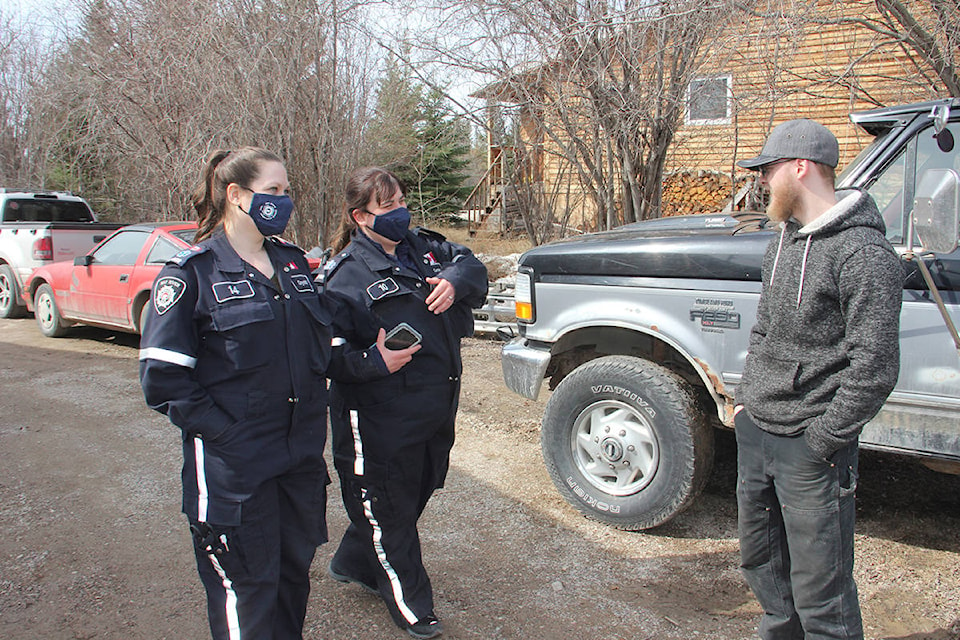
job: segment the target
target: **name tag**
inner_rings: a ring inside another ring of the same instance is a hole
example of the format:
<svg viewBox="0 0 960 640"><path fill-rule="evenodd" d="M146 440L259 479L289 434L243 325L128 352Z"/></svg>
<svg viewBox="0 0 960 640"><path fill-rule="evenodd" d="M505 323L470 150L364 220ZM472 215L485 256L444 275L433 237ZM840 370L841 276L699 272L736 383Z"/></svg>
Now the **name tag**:
<svg viewBox="0 0 960 640"><path fill-rule="evenodd" d="M383 297L399 290L398 284L391 278L386 278L368 286L366 290L372 300L378 300Z"/></svg>
<svg viewBox="0 0 960 640"><path fill-rule="evenodd" d="M219 282L212 285L213 292L218 303L222 303L234 299L240 299L253 297L255 293L250 282L245 280L231 282Z"/></svg>
<svg viewBox="0 0 960 640"><path fill-rule="evenodd" d="M291 283L298 292L310 292L315 290L309 277L304 274L294 274L290 276Z"/></svg>

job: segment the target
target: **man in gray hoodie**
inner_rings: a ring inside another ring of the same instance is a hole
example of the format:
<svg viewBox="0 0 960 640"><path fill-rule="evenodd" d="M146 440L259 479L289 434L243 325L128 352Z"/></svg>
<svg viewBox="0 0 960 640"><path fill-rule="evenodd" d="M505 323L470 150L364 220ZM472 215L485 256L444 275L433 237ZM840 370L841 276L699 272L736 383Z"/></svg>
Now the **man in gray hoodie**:
<svg viewBox="0 0 960 640"><path fill-rule="evenodd" d="M760 182L770 190L769 218L781 226L781 234L771 242L763 262L761 295L741 383L737 392L738 500L742 572L764 610L758 631L763 640L863 639L862 623L853 574L855 503L859 435L865 423L875 416L896 384L899 368L899 316L902 293L902 273L899 258L886 239L883 221L872 198L862 191L834 192L834 171L840 155L837 140L829 130L812 120L802 119L782 123L772 131L759 156L737 164L759 171Z"/></svg>

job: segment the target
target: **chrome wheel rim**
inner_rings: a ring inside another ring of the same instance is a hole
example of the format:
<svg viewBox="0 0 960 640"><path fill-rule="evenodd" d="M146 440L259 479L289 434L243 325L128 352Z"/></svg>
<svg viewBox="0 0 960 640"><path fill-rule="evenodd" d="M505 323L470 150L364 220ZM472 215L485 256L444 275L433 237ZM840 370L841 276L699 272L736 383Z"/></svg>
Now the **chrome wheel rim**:
<svg viewBox="0 0 960 640"><path fill-rule="evenodd" d="M615 400L603 400L591 404L582 411L574 423L572 442L573 457L577 468L590 483L607 494L618 496L632 495L646 487L653 479L659 465L659 446L652 423L632 406Z"/></svg>

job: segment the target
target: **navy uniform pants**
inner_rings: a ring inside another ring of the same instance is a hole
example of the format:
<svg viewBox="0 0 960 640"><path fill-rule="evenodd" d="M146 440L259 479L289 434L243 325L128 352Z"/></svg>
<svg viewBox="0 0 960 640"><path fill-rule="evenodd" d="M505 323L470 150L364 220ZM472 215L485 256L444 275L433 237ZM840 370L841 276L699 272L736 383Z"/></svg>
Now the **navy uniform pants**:
<svg viewBox="0 0 960 640"><path fill-rule="evenodd" d="M439 436L427 441L405 446L384 462L365 459L365 473L360 477L350 469L338 468L344 505L350 518L350 524L331 563L338 573L344 574L376 587L398 625L405 627L433 612L433 595L430 580L423 565L417 522L433 492L443 484L453 440L451 428L449 437Z"/></svg>
<svg viewBox="0 0 960 640"><path fill-rule="evenodd" d="M738 514L742 572L763 609L759 633L764 640L784 640L863 639L863 632L856 585L853 578L855 506L858 454L856 441L838 451L828 461L818 458L809 447L802 436L788 437L774 435L761 430L742 409L735 420L738 449Z"/></svg>
<svg viewBox="0 0 960 640"><path fill-rule="evenodd" d="M326 541L325 513L327 474L315 466L309 471L286 474L263 483L242 506L240 525L230 527L194 522L190 522L199 573L207 594L209 624L214 640L284 640L301 638L310 586L309 571L317 546Z"/></svg>

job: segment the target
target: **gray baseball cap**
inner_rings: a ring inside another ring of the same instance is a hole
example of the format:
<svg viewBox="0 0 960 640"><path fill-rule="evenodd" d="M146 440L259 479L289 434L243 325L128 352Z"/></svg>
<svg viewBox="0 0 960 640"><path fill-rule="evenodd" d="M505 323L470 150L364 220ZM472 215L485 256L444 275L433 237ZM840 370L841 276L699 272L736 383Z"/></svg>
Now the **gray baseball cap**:
<svg viewBox="0 0 960 640"><path fill-rule="evenodd" d="M748 169L758 169L765 165L785 159L806 159L836 168L839 161L839 146L836 138L824 125L809 119L796 119L782 123L774 128L767 139L760 153L757 157L739 161L736 165Z"/></svg>

